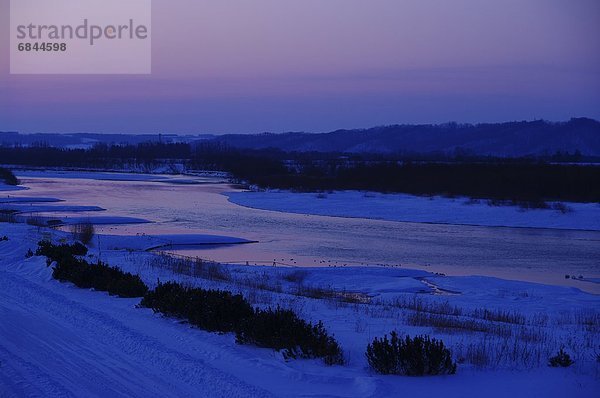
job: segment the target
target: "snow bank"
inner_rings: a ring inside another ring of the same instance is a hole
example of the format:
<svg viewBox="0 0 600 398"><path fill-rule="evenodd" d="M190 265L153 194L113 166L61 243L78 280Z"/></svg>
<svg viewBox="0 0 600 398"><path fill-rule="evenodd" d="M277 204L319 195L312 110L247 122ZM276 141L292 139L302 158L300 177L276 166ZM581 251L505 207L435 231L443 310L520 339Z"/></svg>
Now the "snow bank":
<svg viewBox="0 0 600 398"><path fill-rule="evenodd" d="M8 203L10 204L0 204L0 211L10 211L18 213L32 213L65 212L90 212L102 211L106 210L97 206L66 205L42 205L19 203L14 204Z"/></svg>
<svg viewBox="0 0 600 398"><path fill-rule="evenodd" d="M337 267L325 268L321 267L307 268L302 267L279 271L285 273L306 272L305 284L330 287L343 291L354 293L360 293L373 298L394 297L401 293L431 293L431 289L421 281L421 278L434 275L428 272L418 270L395 268L365 267Z"/></svg>
<svg viewBox="0 0 600 398"><path fill-rule="evenodd" d="M5 191L9 192L12 191L16 191L25 190L26 188L22 186L18 186L8 185L3 182L0 182L0 191Z"/></svg>
<svg viewBox="0 0 600 398"><path fill-rule="evenodd" d="M61 202L62 200L57 198L43 197L13 197L7 196L9 197L0 197L0 204L9 203L46 203Z"/></svg>
<svg viewBox="0 0 600 398"><path fill-rule="evenodd" d="M593 230L600 231L600 203L565 203L571 211L564 214L556 210L544 209L524 210L515 206L489 206L484 201L477 203L464 198L422 197L403 194L385 194L369 192L343 191L326 194L304 193L295 193L287 191L246 191L242 192L230 192L226 194L230 201L238 205L265 210L329 216L367 218L406 222L493 226Z"/></svg>
<svg viewBox="0 0 600 398"><path fill-rule="evenodd" d="M198 234L187 234L183 235L137 235L131 236L109 235L101 235L101 244L103 248L111 250L145 250L143 251L171 248L178 246L224 245L253 243L251 241L235 237L214 235Z"/></svg>

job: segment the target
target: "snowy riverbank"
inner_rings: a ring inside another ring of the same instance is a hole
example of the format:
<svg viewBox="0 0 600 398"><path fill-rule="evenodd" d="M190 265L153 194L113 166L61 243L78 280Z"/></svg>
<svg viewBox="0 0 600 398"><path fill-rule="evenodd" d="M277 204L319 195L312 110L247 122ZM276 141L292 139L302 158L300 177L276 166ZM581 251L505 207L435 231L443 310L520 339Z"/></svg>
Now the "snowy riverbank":
<svg viewBox="0 0 600 398"><path fill-rule="evenodd" d="M246 191L227 193L229 200L238 205L266 210L328 216L366 218L407 222L488 226L522 227L588 230L600 231L600 203L565 203L568 209L566 213L551 209L522 209L516 206L490 206L484 201L474 201L464 198L424 197L402 194L384 194L371 192L341 191L320 194L310 193L298 193L286 191Z"/></svg>

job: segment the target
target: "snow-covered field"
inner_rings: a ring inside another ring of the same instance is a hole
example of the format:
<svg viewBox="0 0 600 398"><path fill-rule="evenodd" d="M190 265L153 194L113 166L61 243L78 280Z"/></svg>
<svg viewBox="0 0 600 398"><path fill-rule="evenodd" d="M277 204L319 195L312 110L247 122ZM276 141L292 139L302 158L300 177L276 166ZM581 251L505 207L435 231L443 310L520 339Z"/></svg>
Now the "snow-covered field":
<svg viewBox="0 0 600 398"><path fill-rule="evenodd" d="M453 397L507 396L520 397L594 397L600 387L600 369L596 359L600 334L598 321L600 297L574 289L480 277L443 277L421 271L379 267L302 269L263 267L225 266L226 279L217 281L187 276L158 254L136 250L144 246L132 238L119 250L91 250L93 256L141 275L146 283L175 279L197 286L223 288L241 292L259 307L278 305L292 308L311 321L322 320L343 346L349 364L329 367L316 360L287 361L274 351L236 344L232 335L211 334L137 307L138 299L120 299L53 280L43 257L24 258L27 250L34 249L39 238L68 239L69 234L20 224L0 224L0 233L10 239L0 242L0 393L1 397L44 396L310 396L363 397L398 396L427 397L438 395ZM460 364L455 376L415 378L377 375L368 369L364 353L367 342L394 329L410 334L428 333L446 340ZM449 306L462 309L458 319L491 325L488 332L427 326L428 316L454 318L443 314ZM505 310L523 317L523 323L486 322L477 315L481 308ZM545 360L563 345L575 357L575 366L565 369L548 368ZM338 298L310 298L319 290L340 293ZM301 285L307 294L299 294L297 287Z"/></svg>
<svg viewBox="0 0 600 398"><path fill-rule="evenodd" d="M228 193L229 200L236 204L248 207L285 212L331 216L382 219L382 220L427 223L517 227L547 228L589 230L600 230L600 203L565 203L569 211L565 213L551 209L522 209L516 206L490 206L484 201L474 201L464 198L422 197L403 194L386 194L370 192L340 191L319 194L311 193L300 193L285 191L246 191Z"/></svg>

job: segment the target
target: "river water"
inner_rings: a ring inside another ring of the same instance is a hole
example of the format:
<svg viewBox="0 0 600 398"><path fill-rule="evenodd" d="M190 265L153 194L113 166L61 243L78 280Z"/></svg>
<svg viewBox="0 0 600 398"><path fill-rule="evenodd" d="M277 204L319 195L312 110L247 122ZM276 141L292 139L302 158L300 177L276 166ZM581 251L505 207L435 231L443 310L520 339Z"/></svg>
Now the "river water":
<svg viewBox="0 0 600 398"><path fill-rule="evenodd" d="M179 253L226 262L265 264L279 263L301 266L398 265L454 275L485 275L520 280L572 286L600 295L600 284L565 279L566 274L600 279L600 232L523 228L486 227L414 223L295 214L247 208L229 202L223 192L236 191L234 187L211 178L197 179L195 184L136 181L110 181L87 178L31 177L26 174L20 178L28 190L10 194L14 196L39 196L60 198L70 205L96 205L107 209L106 214L88 213L92 215L109 215L145 218L154 222L150 224L97 226L97 232L128 235L141 233L157 234L203 233L233 236L258 241L253 244L218 247L181 249Z"/></svg>

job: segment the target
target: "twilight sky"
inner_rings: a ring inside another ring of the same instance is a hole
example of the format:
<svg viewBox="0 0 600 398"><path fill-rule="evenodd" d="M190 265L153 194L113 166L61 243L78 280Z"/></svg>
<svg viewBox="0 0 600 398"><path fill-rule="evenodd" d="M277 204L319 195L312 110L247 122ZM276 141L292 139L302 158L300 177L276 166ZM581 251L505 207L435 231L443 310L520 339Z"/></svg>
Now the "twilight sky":
<svg viewBox="0 0 600 398"><path fill-rule="evenodd" d="M240 133L295 131L321 131L399 123L477 122L534 119L564 120L577 115L600 119L600 1L589 0L153 0L152 51L152 76L103 75L79 76L10 75L8 53L9 0L0 0L0 130L25 132Z"/></svg>

